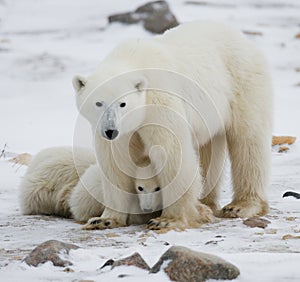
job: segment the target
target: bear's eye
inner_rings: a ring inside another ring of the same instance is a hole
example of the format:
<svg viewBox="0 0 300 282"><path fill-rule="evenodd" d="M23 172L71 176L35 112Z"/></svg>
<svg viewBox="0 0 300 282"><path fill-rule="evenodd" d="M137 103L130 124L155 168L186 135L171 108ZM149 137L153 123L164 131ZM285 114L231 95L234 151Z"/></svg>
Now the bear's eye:
<svg viewBox="0 0 300 282"><path fill-rule="evenodd" d="M160 187L158 187L155 189L155 193L156 192L160 191Z"/></svg>
<svg viewBox="0 0 300 282"><path fill-rule="evenodd" d="M103 105L103 103L101 102L97 102L95 103L97 107L102 107Z"/></svg>
<svg viewBox="0 0 300 282"><path fill-rule="evenodd" d="M120 107L124 108L126 105L125 101L124 103L123 101L120 105Z"/></svg>
<svg viewBox="0 0 300 282"><path fill-rule="evenodd" d="M142 188L144 187L139 186L138 185L138 190L141 191L145 190Z"/></svg>

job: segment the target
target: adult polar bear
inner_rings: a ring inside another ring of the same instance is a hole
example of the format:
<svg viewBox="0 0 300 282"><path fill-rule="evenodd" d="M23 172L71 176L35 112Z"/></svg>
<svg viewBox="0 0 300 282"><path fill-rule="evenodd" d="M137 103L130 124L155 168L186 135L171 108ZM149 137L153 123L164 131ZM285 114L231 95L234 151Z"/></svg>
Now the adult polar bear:
<svg viewBox="0 0 300 282"><path fill-rule="evenodd" d="M217 209L216 199L224 162L224 148L228 147L231 166L234 193L232 202L219 211L221 217L248 217L266 214L268 210L266 190L268 185L272 120L272 99L270 81L264 59L255 46L240 33L220 24L194 22L184 24L167 32L163 35L141 40L130 40L119 45L101 64L97 71L87 78L76 76L73 80L79 110L89 121L95 134L95 147L105 182L105 204L106 208L101 217L113 219L116 226L123 225L130 209L134 210L134 205L127 193L134 193L130 167L127 147L132 133L137 132L145 146L145 154L149 154L161 188L164 208L161 216L153 221L158 227L189 227L195 225L195 219L199 216L196 207L199 190L204 196L203 202ZM158 144L163 147L166 161L162 170L161 151L150 148ZM202 186L201 175L206 180ZM199 163L203 172L198 171ZM128 207L124 207L128 201Z"/></svg>

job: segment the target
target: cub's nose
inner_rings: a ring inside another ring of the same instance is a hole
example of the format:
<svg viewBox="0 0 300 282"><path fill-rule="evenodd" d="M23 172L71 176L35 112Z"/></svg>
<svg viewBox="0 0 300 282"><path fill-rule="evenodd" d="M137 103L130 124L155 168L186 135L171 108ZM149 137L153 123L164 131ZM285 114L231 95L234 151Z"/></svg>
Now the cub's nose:
<svg viewBox="0 0 300 282"><path fill-rule="evenodd" d="M116 138L118 136L119 132L118 130L114 129L115 130L110 129L105 131L105 136L106 134L107 139L112 140Z"/></svg>

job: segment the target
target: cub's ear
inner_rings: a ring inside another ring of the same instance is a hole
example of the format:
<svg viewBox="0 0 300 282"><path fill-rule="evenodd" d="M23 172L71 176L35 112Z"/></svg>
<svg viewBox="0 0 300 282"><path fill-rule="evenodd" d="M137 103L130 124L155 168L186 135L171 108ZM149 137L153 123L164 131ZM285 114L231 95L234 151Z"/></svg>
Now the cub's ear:
<svg viewBox="0 0 300 282"><path fill-rule="evenodd" d="M134 84L134 88L135 87L137 91L142 92L146 90L148 84L146 79L144 78L140 78L136 80Z"/></svg>
<svg viewBox="0 0 300 282"><path fill-rule="evenodd" d="M74 77L72 81L73 85L74 88L77 93L82 90L85 86L87 82L87 79L81 76L78 75Z"/></svg>

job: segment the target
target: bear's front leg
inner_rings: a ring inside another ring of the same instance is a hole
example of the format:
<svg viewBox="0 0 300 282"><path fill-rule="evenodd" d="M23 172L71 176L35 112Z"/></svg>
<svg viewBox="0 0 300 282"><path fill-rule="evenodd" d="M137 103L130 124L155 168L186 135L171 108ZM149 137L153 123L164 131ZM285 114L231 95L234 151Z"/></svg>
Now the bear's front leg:
<svg viewBox="0 0 300 282"><path fill-rule="evenodd" d="M148 229L153 230L169 229L178 230L183 230L187 227L186 226L181 224L183 223L177 220L172 220L168 217L159 217L150 220L147 225ZM213 212L209 207L203 204L199 201L197 205L197 213L198 211L197 220L194 222L190 222L189 224L188 220L185 220L187 226L192 227L197 227L203 224L210 223L214 223L219 221L215 216L214 218Z"/></svg>
<svg viewBox="0 0 300 282"><path fill-rule="evenodd" d="M168 178L168 175L172 175L172 173L167 173L169 161L158 177L162 187L163 209L161 216L150 220L147 225L148 229L154 230L158 230L166 228L169 229L182 230L186 228L192 228L200 226L202 221L201 219L202 215L197 208L199 204L198 199L199 193L201 186L201 178L198 164L195 157L191 159L196 161L191 163L190 166L183 163L174 179Z"/></svg>
<svg viewBox="0 0 300 282"><path fill-rule="evenodd" d="M193 140L193 135L190 130L185 121L176 116L171 116L165 122L164 126L155 125L146 127L140 133L148 151L150 160L155 172L157 180L161 188L162 194L162 201L163 207L161 216L153 219L148 223L148 228L154 230L166 228L171 229L180 229L191 228L199 226L201 216L197 209L198 200L202 187L198 152L196 152ZM158 146L162 148L159 151ZM174 120L175 122L167 123Z"/></svg>
<svg viewBox="0 0 300 282"><path fill-rule="evenodd" d="M164 229L183 230L187 228L193 228L201 226L200 220L202 215L198 213L197 206L197 197L195 197L195 191L196 193L199 187L199 184L194 183L185 194L181 196L181 198L174 203L169 206L164 208L161 216L150 220L147 225L147 228L151 230L159 230ZM168 204L168 201L163 201Z"/></svg>
<svg viewBox="0 0 300 282"><path fill-rule="evenodd" d="M86 230L105 229L109 229L127 226L128 224L128 216L134 208L139 208L137 201L134 201L135 199L130 192L118 187L125 187L128 191L131 186L133 186L130 181L126 182L123 181L123 185L120 184L120 181L114 183L104 176L102 176L102 181L103 185L98 189L102 189L103 198L101 200L101 204L105 207L103 213L98 217L93 217L89 219L87 223L82 228ZM115 177L115 181L120 178Z"/></svg>

